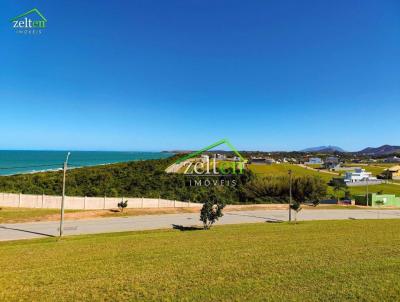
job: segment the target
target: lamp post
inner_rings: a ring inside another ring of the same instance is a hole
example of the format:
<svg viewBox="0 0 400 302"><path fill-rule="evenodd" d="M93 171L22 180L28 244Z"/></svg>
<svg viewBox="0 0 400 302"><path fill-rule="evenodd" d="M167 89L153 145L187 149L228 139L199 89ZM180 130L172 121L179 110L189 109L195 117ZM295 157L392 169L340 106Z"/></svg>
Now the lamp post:
<svg viewBox="0 0 400 302"><path fill-rule="evenodd" d="M388 167L387 172L387 185L389 182L390 172Z"/></svg>
<svg viewBox="0 0 400 302"><path fill-rule="evenodd" d="M59 232L59 236L62 237L63 233L64 216L64 212L65 194L65 190L66 174L69 156L70 156L70 152L68 152L67 155L66 159L63 166L63 181L62 192L61 211L60 227Z"/></svg>
<svg viewBox="0 0 400 302"><path fill-rule="evenodd" d="M292 196L292 170L290 170L288 171L289 177L289 204L288 211L289 209L288 218L289 222L291 222L291 212Z"/></svg>

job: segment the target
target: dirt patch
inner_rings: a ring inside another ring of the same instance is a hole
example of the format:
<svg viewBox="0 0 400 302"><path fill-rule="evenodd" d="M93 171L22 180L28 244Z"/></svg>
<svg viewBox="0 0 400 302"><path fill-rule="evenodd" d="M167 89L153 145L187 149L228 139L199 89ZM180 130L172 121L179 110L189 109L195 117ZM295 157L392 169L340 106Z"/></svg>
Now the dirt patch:
<svg viewBox="0 0 400 302"><path fill-rule="evenodd" d="M124 217L131 216L154 215L171 214L188 213L192 213L199 212L200 208L157 208L153 209L125 209L122 213L118 210L92 210L82 211L71 213L65 213L65 220L72 220L91 219L109 217ZM40 221L54 221L60 219L60 214L52 214L41 217Z"/></svg>
<svg viewBox="0 0 400 302"><path fill-rule="evenodd" d="M195 207L175 208L158 208L136 209L126 209L121 213L118 209L104 210L83 210L68 212L65 213L65 220L97 219L95 218L117 217L139 216L148 215L180 214L185 213L199 213L201 208L198 206ZM32 209L29 209L31 217L27 215L18 217L4 217L1 222L2 223L37 222L44 221L57 221L61 218L59 212L48 214L50 213L36 213L32 212ZM288 210L288 204L253 204L251 205L227 205L223 212L265 210ZM362 206L320 205L316 207L307 205L303 205L303 209L349 209L366 208Z"/></svg>
<svg viewBox="0 0 400 302"><path fill-rule="evenodd" d="M114 217L139 216L146 215L158 215L171 214L194 213L199 213L201 208L199 207L186 207L184 208L159 208L137 209L125 209L122 213L118 210L114 209L110 210L92 210L82 211L71 213L65 213L65 220L93 219L95 218ZM267 205L227 205L224 211L228 212L232 211L255 210L274 210L283 209L287 208L287 205L273 204L269 204ZM49 221L60 220L60 214L52 214L41 217L41 221Z"/></svg>

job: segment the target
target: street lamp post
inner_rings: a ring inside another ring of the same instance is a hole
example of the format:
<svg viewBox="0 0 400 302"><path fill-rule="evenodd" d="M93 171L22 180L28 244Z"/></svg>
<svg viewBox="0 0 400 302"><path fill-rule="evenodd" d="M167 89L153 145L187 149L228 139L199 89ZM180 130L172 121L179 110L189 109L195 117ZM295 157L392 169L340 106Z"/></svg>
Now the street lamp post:
<svg viewBox="0 0 400 302"><path fill-rule="evenodd" d="M291 222L291 212L292 196L292 170L290 170L288 171L289 177L289 204L288 211L289 209L288 218L289 222Z"/></svg>
<svg viewBox="0 0 400 302"><path fill-rule="evenodd" d="M61 211L60 227L59 232L59 236L62 237L63 233L64 215L65 194L65 190L66 174L69 156L70 156L70 152L68 152L67 155L66 159L63 166L63 181L62 192Z"/></svg>

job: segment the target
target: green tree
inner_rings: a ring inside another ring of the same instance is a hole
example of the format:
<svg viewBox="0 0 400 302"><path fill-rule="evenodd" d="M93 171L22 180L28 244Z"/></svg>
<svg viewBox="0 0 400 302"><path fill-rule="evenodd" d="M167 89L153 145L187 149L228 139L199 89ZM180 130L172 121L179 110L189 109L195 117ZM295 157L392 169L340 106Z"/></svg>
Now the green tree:
<svg viewBox="0 0 400 302"><path fill-rule="evenodd" d="M297 214L302 210L301 203L297 201L294 202L294 203L290 205L291 211L292 209L295 213L295 218L294 220L296 224L297 222Z"/></svg>
<svg viewBox="0 0 400 302"><path fill-rule="evenodd" d="M289 201L289 177L283 176L269 176L262 178L256 178L252 179L241 187L239 192L240 200L243 202L257 203L270 202L280 203ZM321 200L326 197L327 191L327 184L319 177L304 176L300 177L293 177L292 194L293 200L300 203L309 202L316 204Z"/></svg>
<svg viewBox="0 0 400 302"><path fill-rule="evenodd" d="M340 198L339 195L340 192L345 192L347 190L347 186L342 179L332 179L330 183L333 188L333 190L335 193L335 195L338 202Z"/></svg>
<svg viewBox="0 0 400 302"><path fill-rule="evenodd" d="M213 198L210 199L204 202L203 206L200 213L200 219L203 223L204 229L210 229L213 224L221 217L223 216L223 215L222 211L225 206L225 204L217 201Z"/></svg>

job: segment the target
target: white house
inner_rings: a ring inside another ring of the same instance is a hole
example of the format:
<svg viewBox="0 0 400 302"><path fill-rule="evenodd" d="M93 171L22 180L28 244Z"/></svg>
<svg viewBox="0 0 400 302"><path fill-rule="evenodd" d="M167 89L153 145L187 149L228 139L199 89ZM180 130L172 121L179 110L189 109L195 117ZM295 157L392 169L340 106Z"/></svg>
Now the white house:
<svg viewBox="0 0 400 302"><path fill-rule="evenodd" d="M265 161L267 164L273 164L277 162L272 158L266 158Z"/></svg>
<svg viewBox="0 0 400 302"><path fill-rule="evenodd" d="M222 154L217 154L216 157L217 155L217 159L224 160L226 159L226 155Z"/></svg>
<svg viewBox="0 0 400 302"><path fill-rule="evenodd" d="M209 156L204 154L202 154L201 156L201 160L204 164L205 163L209 162Z"/></svg>
<svg viewBox="0 0 400 302"><path fill-rule="evenodd" d="M395 156L392 157L388 158L387 157L384 161L384 162L391 163L395 163L400 162L400 158Z"/></svg>
<svg viewBox="0 0 400 302"><path fill-rule="evenodd" d="M310 158L308 162L304 163L307 164L322 164L324 163L322 159L320 158Z"/></svg>
<svg viewBox="0 0 400 302"><path fill-rule="evenodd" d="M373 176L371 172L366 172L366 169L356 168L354 172L346 172L344 180L346 183L350 183L368 181L377 181L377 178Z"/></svg>

